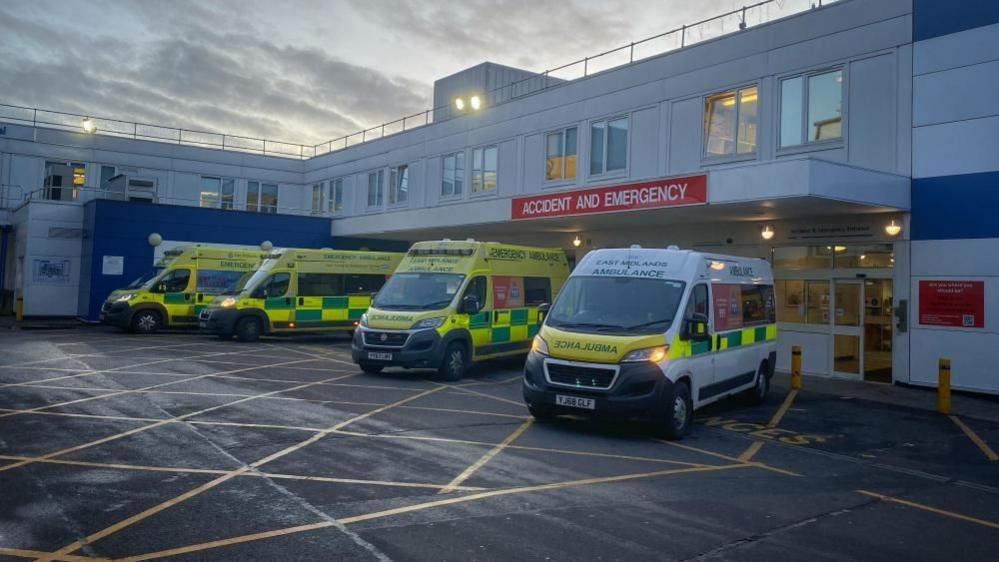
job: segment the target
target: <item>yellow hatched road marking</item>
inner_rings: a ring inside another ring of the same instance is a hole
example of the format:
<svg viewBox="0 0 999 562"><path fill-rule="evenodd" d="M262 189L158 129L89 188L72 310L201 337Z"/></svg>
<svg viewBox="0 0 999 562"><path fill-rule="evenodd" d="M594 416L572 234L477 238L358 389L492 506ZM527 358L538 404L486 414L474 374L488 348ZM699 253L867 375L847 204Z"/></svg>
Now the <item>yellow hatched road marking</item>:
<svg viewBox="0 0 999 562"><path fill-rule="evenodd" d="M792 389L786 396L784 401L769 423L767 424L768 428L775 428L787 413L798 393L798 389Z"/></svg>
<svg viewBox="0 0 999 562"><path fill-rule="evenodd" d="M712 451L683 444L672 441L657 439L658 442L679 448L696 452L734 462L740 462L738 458L726 455ZM790 476L800 477L801 474L788 470L774 467L765 463L755 462L748 462L747 464L770 471Z"/></svg>
<svg viewBox="0 0 999 562"><path fill-rule="evenodd" d="M55 558L51 558L55 553L26 549L20 549L0 547L0 555L5 555L26 558L34 558L72 562L86 561L87 562L100 562L110 560L106 558L96 558L85 556L78 556L68 555Z"/></svg>
<svg viewBox="0 0 999 562"><path fill-rule="evenodd" d="M529 418L502 441L486 453L452 480L449 484L440 489L439 493L443 494L452 492L466 480L516 439L533 424L533 418Z"/></svg>
<svg viewBox="0 0 999 562"><path fill-rule="evenodd" d="M518 406L522 408L526 408L523 402L520 402L499 397L469 389L467 387L458 385L449 385L447 388L458 391L463 393L475 395Z"/></svg>
<svg viewBox="0 0 999 562"><path fill-rule="evenodd" d="M968 426L964 422L954 415L950 415L949 417L965 434L983 453L988 459L990 461L994 462L999 460L999 455L981 438Z"/></svg>
<svg viewBox="0 0 999 562"><path fill-rule="evenodd" d="M737 457L739 461L746 462L750 461L755 454L762 448L764 442L760 441L755 441L738 457Z"/></svg>
<svg viewBox="0 0 999 562"><path fill-rule="evenodd" d="M995 529L999 529L999 523L981 519L966 515L937 508L903 499L865 490L858 490L856 492L885 501L899 504L929 512L973 523Z"/></svg>

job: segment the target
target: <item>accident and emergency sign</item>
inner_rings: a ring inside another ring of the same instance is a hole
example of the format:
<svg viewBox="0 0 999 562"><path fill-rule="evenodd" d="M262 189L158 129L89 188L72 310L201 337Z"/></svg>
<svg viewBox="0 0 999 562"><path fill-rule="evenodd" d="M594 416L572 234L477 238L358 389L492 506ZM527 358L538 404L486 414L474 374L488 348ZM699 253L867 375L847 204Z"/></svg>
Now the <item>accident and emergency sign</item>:
<svg viewBox="0 0 999 562"><path fill-rule="evenodd" d="M651 181L517 198L512 199L511 215L513 220L610 212L677 206L699 205L707 203L707 175L697 175L684 177L664 178Z"/></svg>

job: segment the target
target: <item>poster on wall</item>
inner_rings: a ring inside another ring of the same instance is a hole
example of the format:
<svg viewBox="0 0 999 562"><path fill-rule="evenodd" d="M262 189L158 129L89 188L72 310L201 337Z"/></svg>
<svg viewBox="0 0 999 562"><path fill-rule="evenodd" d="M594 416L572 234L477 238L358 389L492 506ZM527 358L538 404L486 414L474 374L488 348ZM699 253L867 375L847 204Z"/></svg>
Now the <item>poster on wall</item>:
<svg viewBox="0 0 999 562"><path fill-rule="evenodd" d="M985 289L983 281L943 280L919 280L919 299L918 322L922 325L973 328L984 328Z"/></svg>
<svg viewBox="0 0 999 562"><path fill-rule="evenodd" d="M102 269L102 275L123 275L124 257L122 256L110 256L107 255L103 256Z"/></svg>
<svg viewBox="0 0 999 562"><path fill-rule="evenodd" d="M32 280L36 283L63 284L68 284L70 281L70 260L58 258L37 258L33 260L33 266L32 270L33 274Z"/></svg>

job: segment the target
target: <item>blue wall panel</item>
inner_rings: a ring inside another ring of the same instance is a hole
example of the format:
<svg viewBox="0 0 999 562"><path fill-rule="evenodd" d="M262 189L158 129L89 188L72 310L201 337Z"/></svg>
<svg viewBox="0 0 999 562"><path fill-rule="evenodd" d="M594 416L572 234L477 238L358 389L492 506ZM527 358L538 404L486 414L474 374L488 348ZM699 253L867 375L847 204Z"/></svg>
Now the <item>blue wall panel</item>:
<svg viewBox="0 0 999 562"><path fill-rule="evenodd" d="M925 40L999 22L999 1L995 0L914 0L913 11L914 41Z"/></svg>
<svg viewBox="0 0 999 562"><path fill-rule="evenodd" d="M87 234L83 242L83 253L90 268L81 268L81 289L79 315L88 320L96 320L102 303L109 293L151 270L154 250L146 240L150 233L157 232L166 240L180 240L197 242L256 246L268 239L277 247L358 249L363 246L373 250L404 251L409 247L407 242L345 238L333 239L329 218L256 213L132 202L96 200L86 204L84 229ZM124 256L124 274L120 276L105 276L101 271L104 255Z"/></svg>
<svg viewBox="0 0 999 562"><path fill-rule="evenodd" d="M999 238L999 172L982 173L918 179L913 179L912 194L911 239L917 240L985 238Z"/></svg>

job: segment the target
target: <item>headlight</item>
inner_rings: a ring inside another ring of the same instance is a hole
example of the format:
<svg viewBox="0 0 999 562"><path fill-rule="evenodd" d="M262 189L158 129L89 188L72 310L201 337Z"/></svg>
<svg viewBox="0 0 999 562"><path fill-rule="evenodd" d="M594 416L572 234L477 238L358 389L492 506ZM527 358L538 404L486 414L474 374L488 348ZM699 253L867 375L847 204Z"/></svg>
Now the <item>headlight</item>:
<svg viewBox="0 0 999 562"><path fill-rule="evenodd" d="M627 362L640 362L647 361L657 363L665 359L668 351L668 346L659 346L655 347L647 348L631 351L621 360L622 363Z"/></svg>
<svg viewBox="0 0 999 562"><path fill-rule="evenodd" d="M134 294L132 293L127 293L116 298L114 302L126 302L132 298L133 298Z"/></svg>
<svg viewBox="0 0 999 562"><path fill-rule="evenodd" d="M232 297L225 297L219 304L220 307L227 308L232 307L236 305L236 298Z"/></svg>
<svg viewBox="0 0 999 562"><path fill-rule="evenodd" d="M363 327L367 327L367 314L365 313L359 318L359 322L358 320L359 325Z"/></svg>
<svg viewBox="0 0 999 562"><path fill-rule="evenodd" d="M418 321L412 325L411 329L415 330L437 328L445 321L446 317L432 317L430 318L426 318Z"/></svg>
<svg viewBox="0 0 999 562"><path fill-rule="evenodd" d="M549 354L548 347L546 341L539 336L535 336L532 342L531 351L538 354L547 356Z"/></svg>

